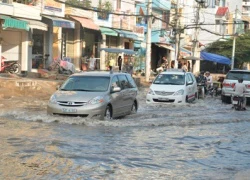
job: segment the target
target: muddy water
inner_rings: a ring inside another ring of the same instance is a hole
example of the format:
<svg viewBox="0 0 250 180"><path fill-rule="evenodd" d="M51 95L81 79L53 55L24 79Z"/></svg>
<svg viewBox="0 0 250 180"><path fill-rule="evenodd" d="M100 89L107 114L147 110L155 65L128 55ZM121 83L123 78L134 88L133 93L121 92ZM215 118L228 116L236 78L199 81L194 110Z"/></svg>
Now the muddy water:
<svg viewBox="0 0 250 180"><path fill-rule="evenodd" d="M46 109L47 99L33 99L10 97L0 100L0 179L123 179L241 179L249 179L250 175L250 111L238 112L231 109L231 105L222 104L218 98L207 98L203 100L198 100L194 103L185 105L145 105L145 96L146 90L142 90L139 97L140 108L137 114L128 116L124 118L107 121L92 120L76 117L46 116Z"/></svg>

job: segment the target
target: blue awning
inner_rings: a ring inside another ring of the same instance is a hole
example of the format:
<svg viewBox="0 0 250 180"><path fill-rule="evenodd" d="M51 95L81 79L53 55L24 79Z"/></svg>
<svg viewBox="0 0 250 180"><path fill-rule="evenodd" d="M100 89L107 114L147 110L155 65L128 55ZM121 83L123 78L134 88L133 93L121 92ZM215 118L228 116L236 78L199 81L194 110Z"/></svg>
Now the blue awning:
<svg viewBox="0 0 250 180"><path fill-rule="evenodd" d="M48 19L52 20L53 24L53 26L57 27L68 28L74 29L75 27L75 23L72 21L56 17L46 16L44 15L42 16Z"/></svg>
<svg viewBox="0 0 250 180"><path fill-rule="evenodd" d="M110 53L123 53L128 55L132 55L136 53L136 52L130 49L126 49L112 48L100 48L100 50L103 50Z"/></svg>
<svg viewBox="0 0 250 180"><path fill-rule="evenodd" d="M227 65L231 64L231 63L230 59L224 56L223 56L216 54L206 52L202 51L201 50L200 56L202 60L205 60L214 62L223 64L227 64Z"/></svg>
<svg viewBox="0 0 250 180"><path fill-rule="evenodd" d="M139 38L138 37L135 33L128 31L122 30L112 29L119 33L121 37L133 39L135 40Z"/></svg>

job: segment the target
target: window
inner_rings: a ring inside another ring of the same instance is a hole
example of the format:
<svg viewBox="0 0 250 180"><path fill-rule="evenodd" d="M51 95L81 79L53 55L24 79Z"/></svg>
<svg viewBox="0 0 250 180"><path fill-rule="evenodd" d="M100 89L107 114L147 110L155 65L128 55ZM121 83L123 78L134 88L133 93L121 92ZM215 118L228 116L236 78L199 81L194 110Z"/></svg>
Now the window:
<svg viewBox="0 0 250 180"><path fill-rule="evenodd" d="M136 88L136 85L133 79L130 75L126 75L128 79L129 87L132 88Z"/></svg>
<svg viewBox="0 0 250 180"><path fill-rule="evenodd" d="M121 85L121 89L128 89L129 87L129 83L125 75L119 75L118 77Z"/></svg>
<svg viewBox="0 0 250 180"><path fill-rule="evenodd" d="M117 0L117 9L121 9L121 0Z"/></svg>
<svg viewBox="0 0 250 180"><path fill-rule="evenodd" d="M109 47L113 47L111 46L116 47L118 43L117 39L118 41L118 38L114 36L107 36L106 41L106 45Z"/></svg>
<svg viewBox="0 0 250 180"><path fill-rule="evenodd" d="M193 84L193 80L190 74L186 74L187 82L188 83L192 82Z"/></svg>
<svg viewBox="0 0 250 180"><path fill-rule="evenodd" d="M73 76L66 80L64 84L61 86L61 90L68 91L84 91L99 92L103 92L108 90L110 78L109 77L87 76Z"/></svg>
<svg viewBox="0 0 250 180"><path fill-rule="evenodd" d="M114 87L121 87L120 84L120 83L117 76L115 76L112 78L111 85L112 89Z"/></svg>
<svg viewBox="0 0 250 180"><path fill-rule="evenodd" d="M124 47L126 49L130 49L130 43L129 42L125 42Z"/></svg>

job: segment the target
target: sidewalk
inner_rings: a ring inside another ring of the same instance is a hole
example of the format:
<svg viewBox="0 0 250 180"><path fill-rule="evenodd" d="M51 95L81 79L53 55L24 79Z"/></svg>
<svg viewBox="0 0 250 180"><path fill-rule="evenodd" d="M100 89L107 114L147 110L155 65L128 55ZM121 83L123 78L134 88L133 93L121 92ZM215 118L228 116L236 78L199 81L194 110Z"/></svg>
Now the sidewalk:
<svg viewBox="0 0 250 180"><path fill-rule="evenodd" d="M37 98L48 99L53 92L55 91L57 86L61 84L64 80L47 79L43 78L32 77L26 76L28 77L23 77L19 75L14 74L0 73L0 98L22 97L24 96L27 97L32 97Z"/></svg>
<svg viewBox="0 0 250 180"><path fill-rule="evenodd" d="M36 74L32 74L32 73L25 77L20 76L22 75L4 73L0 73L0 98L22 97L32 97L37 98L48 99L56 90L57 86L61 84L68 76L68 75L57 74L55 75L49 76L51 75L41 76ZM150 82L146 82L145 77L146 76L133 76L134 79L139 88L142 87L149 87L151 83Z"/></svg>

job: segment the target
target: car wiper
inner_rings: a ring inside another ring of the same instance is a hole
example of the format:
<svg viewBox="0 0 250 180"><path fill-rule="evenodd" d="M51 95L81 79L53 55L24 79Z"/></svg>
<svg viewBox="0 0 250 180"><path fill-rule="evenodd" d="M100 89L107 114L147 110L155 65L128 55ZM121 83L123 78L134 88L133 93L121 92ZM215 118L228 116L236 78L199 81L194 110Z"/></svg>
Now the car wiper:
<svg viewBox="0 0 250 180"><path fill-rule="evenodd" d="M91 91L93 90L80 89L73 89L70 91Z"/></svg>
<svg viewBox="0 0 250 180"><path fill-rule="evenodd" d="M70 91L67 89L59 89L62 91Z"/></svg>

